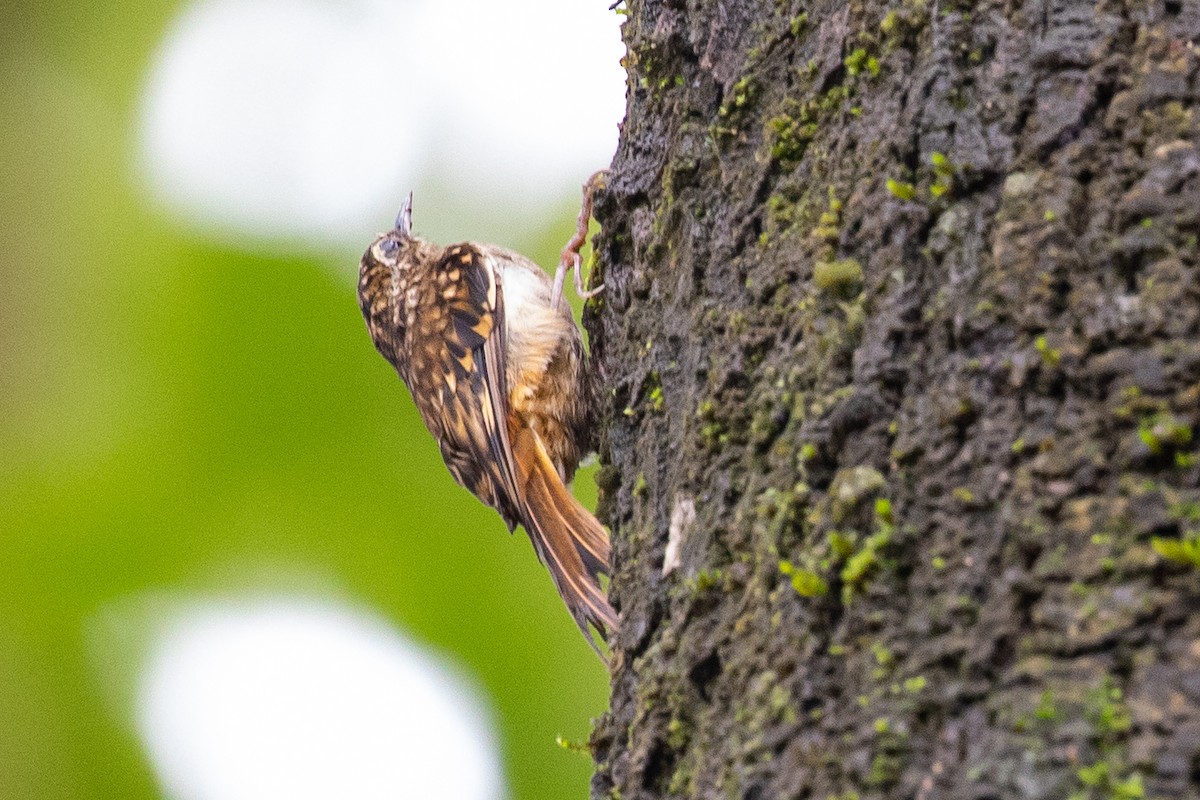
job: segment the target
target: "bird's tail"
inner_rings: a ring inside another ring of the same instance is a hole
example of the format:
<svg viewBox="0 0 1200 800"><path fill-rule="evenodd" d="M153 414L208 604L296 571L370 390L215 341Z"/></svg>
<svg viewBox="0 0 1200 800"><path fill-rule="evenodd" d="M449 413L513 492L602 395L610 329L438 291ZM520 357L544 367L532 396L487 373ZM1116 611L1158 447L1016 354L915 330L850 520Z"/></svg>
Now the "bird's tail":
<svg viewBox="0 0 1200 800"><path fill-rule="evenodd" d="M593 625L605 641L617 628L617 617L598 578L600 574L610 575L610 545L608 535L597 519L578 502L560 478L537 433L523 426L511 434L516 467L524 496L522 520L542 561L547 567L560 594L574 619L595 649L596 645L588 626Z"/></svg>

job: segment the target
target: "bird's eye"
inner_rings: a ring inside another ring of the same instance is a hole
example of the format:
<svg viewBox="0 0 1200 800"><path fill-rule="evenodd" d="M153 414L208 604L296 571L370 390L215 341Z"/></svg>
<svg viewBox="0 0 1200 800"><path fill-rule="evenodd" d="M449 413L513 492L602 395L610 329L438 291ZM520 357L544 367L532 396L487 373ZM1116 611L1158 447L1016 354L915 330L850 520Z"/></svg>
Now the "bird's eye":
<svg viewBox="0 0 1200 800"><path fill-rule="evenodd" d="M397 255L399 249L399 243L394 240L395 239L385 239L378 244L378 250L381 255L387 258L392 258Z"/></svg>

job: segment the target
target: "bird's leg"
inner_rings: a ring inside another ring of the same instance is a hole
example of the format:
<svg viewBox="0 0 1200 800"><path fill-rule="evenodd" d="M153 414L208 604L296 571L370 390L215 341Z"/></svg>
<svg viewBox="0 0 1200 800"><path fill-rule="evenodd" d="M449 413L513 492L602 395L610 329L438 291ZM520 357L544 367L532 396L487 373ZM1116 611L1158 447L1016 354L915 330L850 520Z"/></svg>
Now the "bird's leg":
<svg viewBox="0 0 1200 800"><path fill-rule="evenodd" d="M574 283L577 293L582 299L587 300L603 291L604 286L600 285L585 291L580 267L581 263L580 251L586 240L595 192L605 188L608 170L600 170L593 174L583 185L583 199L575 233L563 249L554 277L551 302L556 309L562 301L566 273L574 269Z"/></svg>

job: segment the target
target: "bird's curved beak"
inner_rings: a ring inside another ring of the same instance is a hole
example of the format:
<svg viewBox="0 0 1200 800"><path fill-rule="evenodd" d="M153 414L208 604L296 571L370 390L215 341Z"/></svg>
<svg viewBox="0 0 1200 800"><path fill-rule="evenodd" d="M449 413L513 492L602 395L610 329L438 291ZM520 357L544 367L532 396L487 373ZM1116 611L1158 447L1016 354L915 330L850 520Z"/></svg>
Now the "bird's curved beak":
<svg viewBox="0 0 1200 800"><path fill-rule="evenodd" d="M403 238L411 238L412 220L412 208L413 194L410 192L401 207L397 215L395 222L395 229Z"/></svg>

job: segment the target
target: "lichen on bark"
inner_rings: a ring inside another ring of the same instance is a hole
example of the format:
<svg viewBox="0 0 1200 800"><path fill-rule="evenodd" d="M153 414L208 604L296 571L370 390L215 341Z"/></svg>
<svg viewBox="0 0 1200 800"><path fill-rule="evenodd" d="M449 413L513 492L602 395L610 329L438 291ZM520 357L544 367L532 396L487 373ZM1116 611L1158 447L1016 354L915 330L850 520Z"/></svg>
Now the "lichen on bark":
<svg viewBox="0 0 1200 800"><path fill-rule="evenodd" d="M1200 569L1171 555L1200 534L1200 262L1200 2L791 2L771 0L630 0L626 25L629 107L607 192L597 207L599 262L607 289L585 315L607 387L600 514L613 530L616 571L610 591L623 619L615 646L612 706L593 733L595 798L1177 798L1200 797Z"/></svg>

